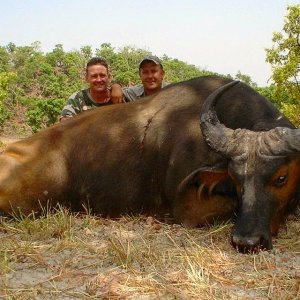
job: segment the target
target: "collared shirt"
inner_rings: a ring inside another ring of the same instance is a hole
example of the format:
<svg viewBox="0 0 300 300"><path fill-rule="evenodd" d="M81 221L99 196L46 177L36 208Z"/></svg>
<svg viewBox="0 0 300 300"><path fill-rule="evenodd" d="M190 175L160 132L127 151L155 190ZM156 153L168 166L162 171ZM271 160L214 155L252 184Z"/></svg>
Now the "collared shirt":
<svg viewBox="0 0 300 300"><path fill-rule="evenodd" d="M104 106L113 104L111 100L109 98L106 102L100 103L96 102L91 98L90 94L89 89L83 89L85 90L78 91L71 95L63 109L61 114L61 118L68 117L72 117L79 114L80 113L96 107Z"/></svg>
<svg viewBox="0 0 300 300"><path fill-rule="evenodd" d="M146 96L144 88L144 86L140 84L130 87L125 88L123 89L123 93L126 102L130 102L134 101L138 99ZM162 82L162 88L170 84L166 82Z"/></svg>

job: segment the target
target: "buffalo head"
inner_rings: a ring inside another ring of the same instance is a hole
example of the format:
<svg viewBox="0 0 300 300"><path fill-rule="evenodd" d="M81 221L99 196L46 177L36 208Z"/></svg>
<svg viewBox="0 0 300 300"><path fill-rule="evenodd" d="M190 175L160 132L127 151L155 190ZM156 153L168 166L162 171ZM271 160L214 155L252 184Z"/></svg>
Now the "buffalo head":
<svg viewBox="0 0 300 300"><path fill-rule="evenodd" d="M268 250L272 248L272 236L277 234L279 225L288 209L295 205L298 197L298 179L300 175L299 163L300 159L299 153L300 149L300 129L277 127L267 131L253 131L245 129L231 129L220 123L214 107L221 95L238 83L238 81L233 81L217 90L208 97L202 109L200 126L205 140L209 146L229 160L228 167L228 172L236 187L238 198L237 216L232 233L232 243L238 250L243 252L263 250Z"/></svg>

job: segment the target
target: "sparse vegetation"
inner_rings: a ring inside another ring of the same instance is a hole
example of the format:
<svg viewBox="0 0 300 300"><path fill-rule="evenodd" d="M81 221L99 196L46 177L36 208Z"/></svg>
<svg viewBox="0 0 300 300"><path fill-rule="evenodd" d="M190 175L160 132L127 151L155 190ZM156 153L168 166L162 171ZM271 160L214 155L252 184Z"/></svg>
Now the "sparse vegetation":
<svg viewBox="0 0 300 300"><path fill-rule="evenodd" d="M237 253L229 243L231 223L221 224L206 228L194 229L187 229L175 224L162 223L151 217L124 217L118 220L111 220L95 217L88 214L74 215L64 208L60 208L53 212L47 212L40 218L31 217L12 219L1 219L0 226L0 298L5 299L189 299L297 299L300 295L299 259L300 247L299 238L300 224L298 219L291 219L281 231L272 251L246 255Z"/></svg>

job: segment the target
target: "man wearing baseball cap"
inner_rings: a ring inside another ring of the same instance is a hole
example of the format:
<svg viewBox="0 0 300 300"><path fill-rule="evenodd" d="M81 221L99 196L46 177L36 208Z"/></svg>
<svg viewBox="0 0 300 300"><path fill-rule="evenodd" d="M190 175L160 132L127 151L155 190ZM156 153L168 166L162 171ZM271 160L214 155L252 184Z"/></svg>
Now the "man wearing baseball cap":
<svg viewBox="0 0 300 300"><path fill-rule="evenodd" d="M139 74L142 84L137 85L130 87L125 88L122 90L124 99L125 102L129 102L134 101L140 98L151 95L157 92L162 88L169 84L163 81L165 73L163 69L163 66L159 58L155 56L150 55L145 57L141 60L139 66Z"/></svg>

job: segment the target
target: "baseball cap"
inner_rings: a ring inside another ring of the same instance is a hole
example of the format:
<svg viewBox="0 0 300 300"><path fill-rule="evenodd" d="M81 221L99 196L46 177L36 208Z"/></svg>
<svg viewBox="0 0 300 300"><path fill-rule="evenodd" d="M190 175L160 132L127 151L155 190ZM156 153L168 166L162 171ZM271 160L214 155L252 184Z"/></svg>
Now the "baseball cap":
<svg viewBox="0 0 300 300"><path fill-rule="evenodd" d="M149 56L144 57L141 61L139 65L139 68L140 70L143 64L144 63L148 61L153 62L157 65L161 65L159 66L163 69L162 63L160 59L156 56L149 55Z"/></svg>

